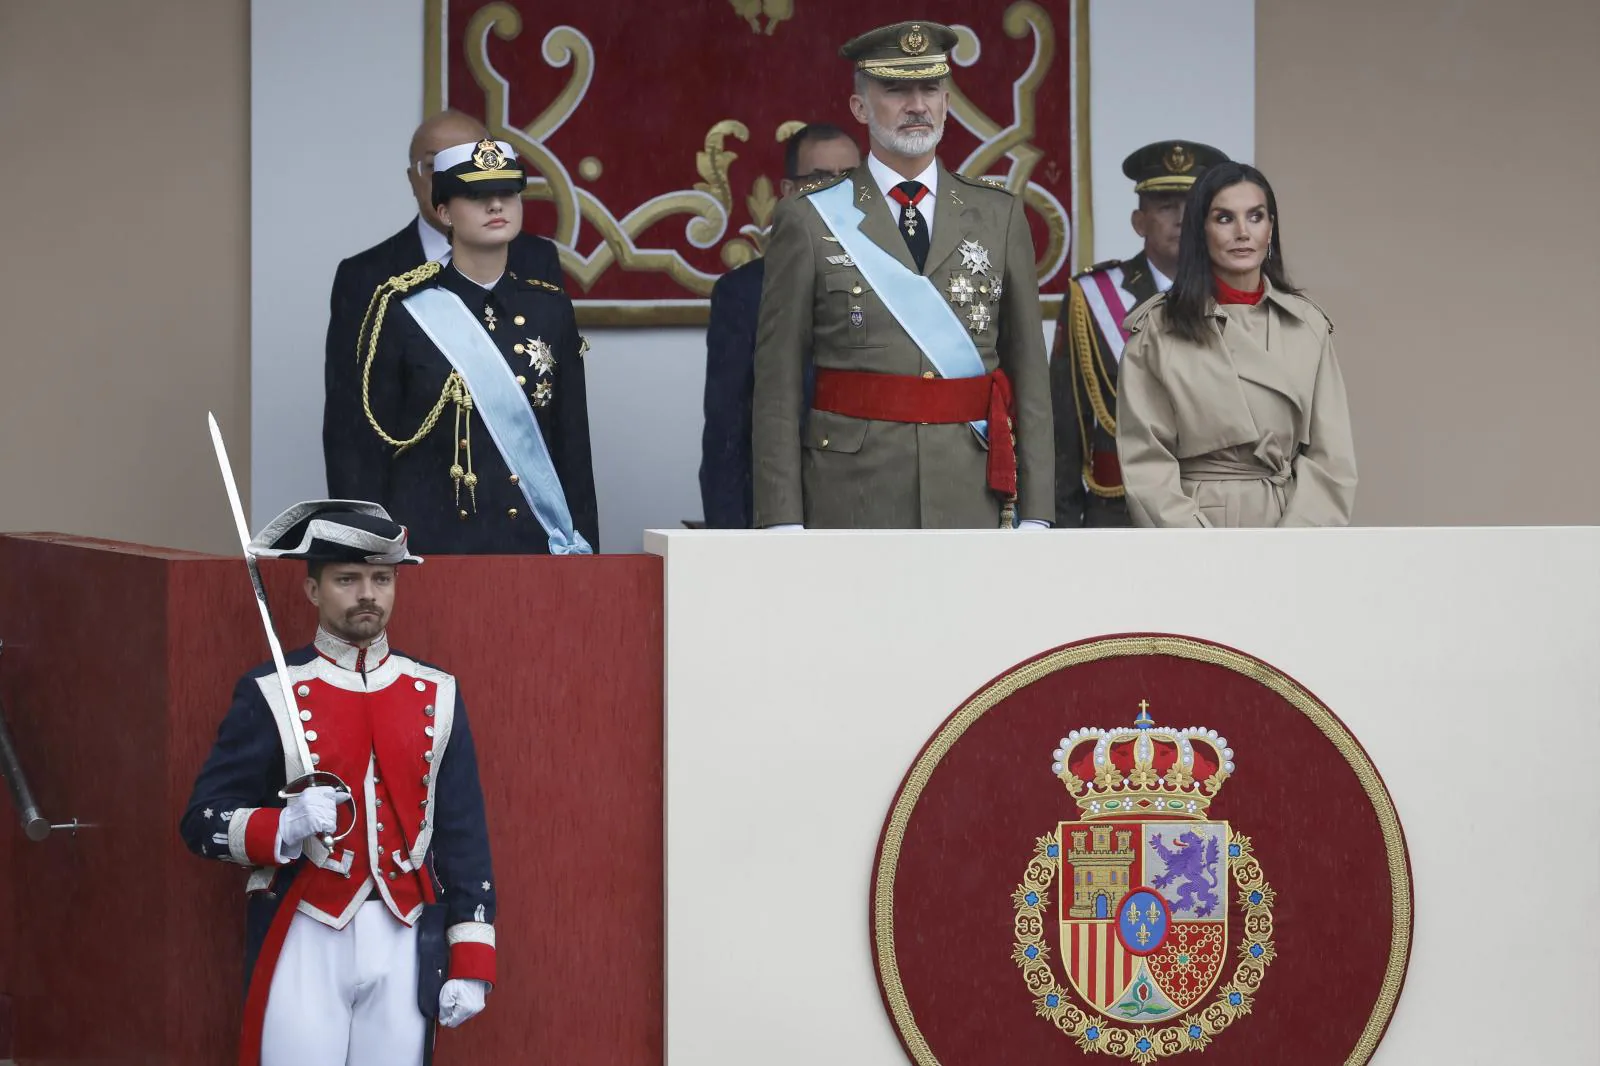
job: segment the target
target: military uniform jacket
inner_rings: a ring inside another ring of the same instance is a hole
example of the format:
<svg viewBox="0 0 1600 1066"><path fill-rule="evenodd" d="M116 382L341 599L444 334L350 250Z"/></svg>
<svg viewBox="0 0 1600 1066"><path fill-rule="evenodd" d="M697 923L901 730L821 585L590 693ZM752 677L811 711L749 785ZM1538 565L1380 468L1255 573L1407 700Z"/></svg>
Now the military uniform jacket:
<svg viewBox="0 0 1600 1066"><path fill-rule="evenodd" d="M570 299L558 286L509 271L488 291L447 265L433 278L403 294L394 294L378 327L378 346L365 389L372 417L393 439L409 440L426 427L427 431L413 446L399 450L381 439L357 400L355 406L363 415L344 424L333 446L351 455L350 498L376 501L409 530L410 547L419 554L497 554L548 553L548 540L479 415L458 419L454 403L444 403L431 428L429 424L453 367L402 305L403 298L435 284L459 296L480 322L495 324L488 335L505 357L532 405L577 529L591 545L599 545L597 506L593 477L582 344ZM370 337L362 338L360 358L365 361ZM453 466L461 466L462 479L452 478Z"/></svg>
<svg viewBox="0 0 1600 1066"><path fill-rule="evenodd" d="M336 929L344 929L368 899L380 900L397 921L410 925L422 918L425 903L441 903L449 953L423 979L465 978L496 981L494 922L496 905L489 840L472 734L456 680L446 672L390 650L384 637L361 650L320 631L314 645L287 654L288 675L315 769L336 773L353 788L354 803L340 805L341 826L354 810L354 829L328 852L315 838L305 841L303 855L286 864L278 863L277 836L284 783L305 773L281 708L282 697L271 662L242 677L181 819L181 836L195 854L248 867L247 990L244 1048L259 1048L259 1026L283 934L295 912Z"/></svg>
<svg viewBox="0 0 1600 1066"><path fill-rule="evenodd" d="M1357 475L1346 394L1334 348L1332 322L1306 297L1274 289L1269 282L1259 305L1213 305L1206 319L1207 342L1198 345L1175 334L1166 324L1165 293L1138 307L1125 323L1132 335L1124 352L1118 412L1118 446L1131 517L1138 526L1195 527L1346 526L1350 521Z"/></svg>
<svg viewBox="0 0 1600 1066"><path fill-rule="evenodd" d="M1109 339L1095 304L1124 315L1158 291L1144 252L1127 261L1103 263L1071 280L1054 339L1050 371L1056 447L1056 526L1065 528L1130 526L1121 478L1106 477L1116 456L1116 407L1118 374L1125 333ZM1108 300L1116 300L1117 308L1111 309ZM1096 476L1097 457L1101 475Z"/></svg>
<svg viewBox="0 0 1600 1066"><path fill-rule="evenodd" d="M426 261L419 230L420 220L415 219L397 233L374 246L338 263L330 293L329 325L326 337L323 437L328 496L339 499L363 498L353 489L351 478L359 476L358 459L342 449L349 423L365 420L360 403L360 362L353 358L361 325L375 290L390 278L416 268ZM560 284L562 275L557 248L549 239L525 233L516 235L508 247L508 268L522 276Z"/></svg>
<svg viewBox="0 0 1600 1066"><path fill-rule="evenodd" d="M759 527L802 522L813 528L996 528L1002 503L986 484L986 445L967 424L913 424L860 419L814 409L801 425L806 355L812 355L817 373L830 369L932 377L935 368L874 293L858 269L842 262L842 250L805 194L779 202L768 247L757 342L752 434L755 523ZM1004 369L1015 395L1019 518L1054 519L1052 425L1033 244L1020 199L990 184L953 174L941 165L925 273L965 323L982 306L971 335L987 370ZM915 263L869 169L865 164L841 180L852 182L863 233L915 273ZM968 240L986 248L992 269L983 277L971 270L959 249ZM959 304L951 292L973 291Z"/></svg>

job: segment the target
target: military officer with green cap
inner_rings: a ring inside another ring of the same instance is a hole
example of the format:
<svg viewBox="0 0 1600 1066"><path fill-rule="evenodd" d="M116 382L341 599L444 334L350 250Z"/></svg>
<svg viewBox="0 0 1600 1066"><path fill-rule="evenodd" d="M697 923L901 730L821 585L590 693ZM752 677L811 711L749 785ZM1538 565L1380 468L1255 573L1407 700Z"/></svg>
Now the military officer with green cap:
<svg viewBox="0 0 1600 1066"><path fill-rule="evenodd" d="M1115 412L1118 367L1124 342L1123 321L1135 306L1172 286L1187 193L1202 172L1228 158L1218 149L1194 142L1174 140L1145 145L1124 159L1123 170L1139 198L1131 219L1134 232L1144 240L1144 249L1131 259L1106 261L1071 279L1055 336L1050 372L1054 412L1056 523L1057 528L1130 526L1116 447Z"/></svg>
<svg viewBox="0 0 1600 1066"><path fill-rule="evenodd" d="M779 202L769 245L757 341L753 420L753 495L757 527L908 528L1046 528L1054 514L1052 425L1033 245L1021 198L991 182L950 172L936 158L948 106L949 53L957 41L954 30L934 22L907 22L874 30L846 43L840 53L856 66L851 111L870 133L870 154L864 166ZM803 370L809 356L816 369L811 410L804 411Z"/></svg>

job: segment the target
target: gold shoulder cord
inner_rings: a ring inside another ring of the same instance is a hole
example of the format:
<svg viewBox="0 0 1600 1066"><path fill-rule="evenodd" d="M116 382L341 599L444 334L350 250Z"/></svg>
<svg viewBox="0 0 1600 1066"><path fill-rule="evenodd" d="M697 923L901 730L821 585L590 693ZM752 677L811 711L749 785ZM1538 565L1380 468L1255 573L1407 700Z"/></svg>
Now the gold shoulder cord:
<svg viewBox="0 0 1600 1066"><path fill-rule="evenodd" d="M438 261L430 261L388 281L375 292L363 321L360 336L368 336L362 374L362 395L363 411L371 427L385 443L397 449L397 455L420 442L433 431L447 403L454 401L456 406L456 460L450 468L450 475L455 484L456 503L459 510L461 485L466 484L475 511L475 486L478 479L471 469L470 424L473 401L459 373L453 370L448 376L437 401L412 437L402 440L388 433L376 419L370 404L370 375L377 352L382 325L390 300L395 294L409 291L435 276L441 269ZM463 440L467 442L466 467L461 466L460 455ZM463 417L467 423L463 433ZM468 517L463 510L460 517Z"/></svg>
<svg viewBox="0 0 1600 1066"><path fill-rule="evenodd" d="M1075 280L1069 282L1069 321L1073 351L1077 362L1077 370L1095 418L1114 439L1116 435L1116 421L1106 404L1100 388L1100 378L1095 372L1096 362L1104 364L1090 321L1087 303L1080 283ZM1105 498L1121 498L1126 494L1123 486L1103 486L1093 479L1093 452L1091 435L1080 411L1079 423L1083 444L1083 475L1087 488L1096 495Z"/></svg>

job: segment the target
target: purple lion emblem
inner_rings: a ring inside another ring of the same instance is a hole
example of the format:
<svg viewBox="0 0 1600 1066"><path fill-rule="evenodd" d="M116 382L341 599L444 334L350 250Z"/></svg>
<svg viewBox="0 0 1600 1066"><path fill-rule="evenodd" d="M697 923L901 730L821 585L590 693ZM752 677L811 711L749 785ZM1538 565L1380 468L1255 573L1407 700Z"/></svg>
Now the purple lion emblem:
<svg viewBox="0 0 1600 1066"><path fill-rule="evenodd" d="M1207 918L1218 906L1217 879L1213 871L1217 864L1219 852L1217 838L1189 830L1177 836L1170 848L1164 843L1160 834L1153 834L1149 841L1151 847L1166 865L1166 872L1150 881L1153 888L1164 890L1178 881L1177 896L1173 909L1180 911L1192 909L1197 918Z"/></svg>

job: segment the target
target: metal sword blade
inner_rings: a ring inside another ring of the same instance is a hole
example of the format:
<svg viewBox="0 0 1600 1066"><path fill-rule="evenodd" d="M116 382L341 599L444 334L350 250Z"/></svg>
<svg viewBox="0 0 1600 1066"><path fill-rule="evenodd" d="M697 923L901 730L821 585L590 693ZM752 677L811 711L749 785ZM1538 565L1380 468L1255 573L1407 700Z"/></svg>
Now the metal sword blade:
<svg viewBox="0 0 1600 1066"><path fill-rule="evenodd" d="M302 725L297 712L298 708L288 676L284 654L274 627L266 593L260 575L258 562L249 549L250 539L237 487L221 432L214 415L208 412L208 422L218 464L223 478L234 520L279 684L284 714L288 720L290 734L295 742L297 754L306 773L312 772L313 768Z"/></svg>

